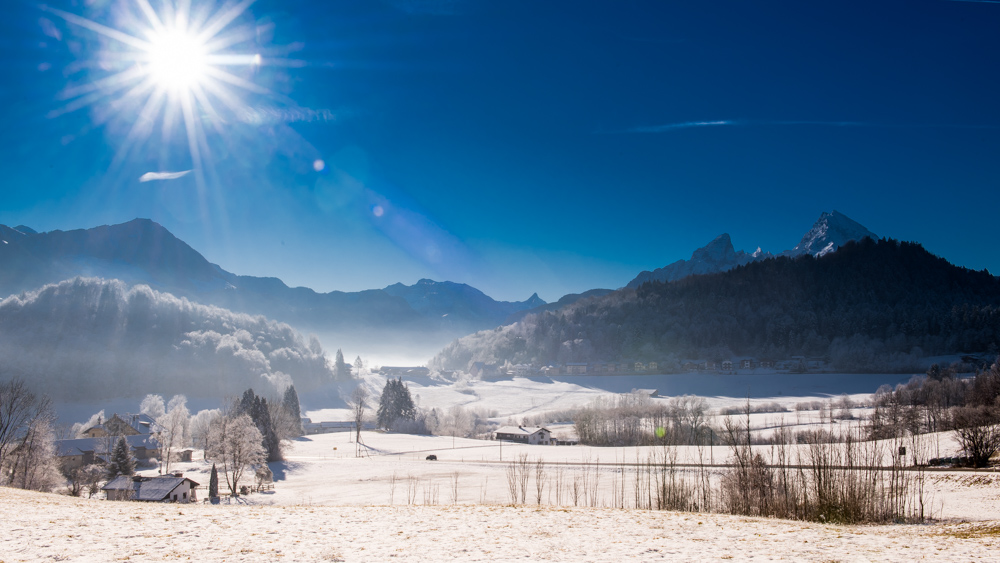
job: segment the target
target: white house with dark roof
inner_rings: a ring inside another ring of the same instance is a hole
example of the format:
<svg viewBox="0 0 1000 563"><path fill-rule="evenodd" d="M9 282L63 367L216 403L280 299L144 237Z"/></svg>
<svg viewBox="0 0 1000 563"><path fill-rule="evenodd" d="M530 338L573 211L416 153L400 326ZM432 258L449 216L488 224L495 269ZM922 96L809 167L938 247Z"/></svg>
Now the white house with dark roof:
<svg viewBox="0 0 1000 563"><path fill-rule="evenodd" d="M120 475L106 484L102 489L106 494L108 500L129 500L151 502L168 502L187 503L196 501L196 488L199 484L179 473L171 475L149 477Z"/></svg>
<svg viewBox="0 0 1000 563"><path fill-rule="evenodd" d="M496 440L500 440L535 445L556 445L556 441L552 439L551 431L543 427L526 427L520 426L516 427L508 426L504 426L495 431L494 435Z"/></svg>

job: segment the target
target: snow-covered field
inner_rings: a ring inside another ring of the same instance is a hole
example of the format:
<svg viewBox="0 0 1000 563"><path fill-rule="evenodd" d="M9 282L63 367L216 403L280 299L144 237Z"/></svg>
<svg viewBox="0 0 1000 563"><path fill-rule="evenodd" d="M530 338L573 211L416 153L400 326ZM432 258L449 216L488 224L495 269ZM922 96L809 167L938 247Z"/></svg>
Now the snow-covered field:
<svg viewBox="0 0 1000 563"><path fill-rule="evenodd" d="M275 476L275 490L246 496L244 502L269 505L472 505L512 504L506 475L510 462L525 456L529 464L528 504L537 505L535 463L543 461L542 506L634 507L632 496L635 474L632 465L663 453L660 447L601 448L582 446L532 446L457 438L362 432L363 452L359 458L347 432L300 437L289 449L286 461L270 464ZM1000 520L1000 473L989 471L929 472L925 489L927 512L936 520L951 521L974 520ZM711 448L677 447L677 463L726 463L729 453L724 446ZM211 466L202 461L173 464L171 471L180 471L205 486ZM937 440L949 454L957 447L949 434L926 436L923 445L930 446ZM572 492L574 480L580 485L585 478L589 484L574 504ZM625 488L625 499L615 494ZM425 460L432 453L438 461ZM757 448L767 455L766 445Z"/></svg>
<svg viewBox="0 0 1000 563"><path fill-rule="evenodd" d="M1000 538L1000 474L989 472L928 472L924 498L933 523L921 525L841 526L697 513L637 510L630 498L636 470L629 465L664 453L658 448L599 448L583 446L530 446L460 438L363 432L361 449L347 432L306 436L291 442L284 462L270 464L275 478L274 490L251 494L231 503L179 505L121 503L0 489L0 510L7 533L0 540L0 562L72 559L86 561L130 560L271 561L492 560L608 561L617 560L773 559L830 561L993 560ZM422 408L459 406L491 412L496 422L514 421L581 406L608 391L574 382L547 382L519 379L442 385L427 381L409 383ZM751 426L763 434L782 424L799 429L839 429L855 423L832 421L817 411L794 411L796 403L829 399L832 394L802 393L752 394L751 406L779 402L790 412L751 414ZM530 469L525 502L512 504L508 476L511 461L524 459ZM716 448L678 447L677 463L725 463L728 450ZM950 434L923 436L915 446L924 458L952 454L958 449ZM201 484L200 496L205 497L210 467L196 451L194 462L173 464L171 471L180 471ZM307 413L314 421L350 419L343 409L311 409ZM746 404L747 397L708 396L712 410ZM542 493L537 490L537 463L542 462ZM857 392L850 397L861 405L870 395ZM862 406L851 411L860 418L866 412ZM574 481L584 490L572 493ZM557 433L571 428L555 424Z"/></svg>
<svg viewBox="0 0 1000 563"><path fill-rule="evenodd" d="M298 469L290 469L274 496L289 504L146 504L90 500L0 488L0 514L6 531L0 538L0 561L201 561L386 561L394 558L415 561L568 561L667 560L910 561L914 560L993 561L1000 543L1000 524L995 513L997 483L980 474L978 483L947 481L953 488L987 497L994 510L978 514L969 506L970 522L955 521L926 525L842 526L721 515L633 510L490 504L422 504L420 497L415 504L375 502L351 505L352 489L369 489L387 471L376 467L383 464L416 471L418 460L393 461L333 459L300 461ZM420 479L434 479L433 471L423 471ZM344 468L320 471L321 466Z"/></svg>

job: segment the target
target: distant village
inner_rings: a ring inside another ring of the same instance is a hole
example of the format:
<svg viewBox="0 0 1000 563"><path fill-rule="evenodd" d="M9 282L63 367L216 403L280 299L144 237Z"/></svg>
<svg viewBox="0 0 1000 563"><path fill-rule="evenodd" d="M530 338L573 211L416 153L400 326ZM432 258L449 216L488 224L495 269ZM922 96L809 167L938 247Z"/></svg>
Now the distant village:
<svg viewBox="0 0 1000 563"><path fill-rule="evenodd" d="M636 361L628 360L617 362L571 362L547 365L474 362L467 371L473 378L484 379L514 376L519 377L572 375L646 375L703 372L710 372L732 374L744 371L764 370L793 373L821 372L828 368L830 358L797 356L781 360L747 356L721 360L690 360ZM430 375L428 368L400 367L388 367L381 370L384 375L395 377L411 375ZM454 376L458 372L445 370L441 375Z"/></svg>

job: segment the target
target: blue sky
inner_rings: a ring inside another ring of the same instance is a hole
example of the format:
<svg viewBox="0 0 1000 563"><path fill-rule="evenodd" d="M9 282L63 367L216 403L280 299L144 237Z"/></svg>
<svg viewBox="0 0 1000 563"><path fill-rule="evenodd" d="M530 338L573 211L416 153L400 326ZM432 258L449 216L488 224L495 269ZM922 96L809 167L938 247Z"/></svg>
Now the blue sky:
<svg viewBox="0 0 1000 563"><path fill-rule="evenodd" d="M183 124L165 132L155 117L148 137L130 138L144 106L118 91L86 95L87 85L129 68L115 58L123 47L75 18L136 34L136 2L55 0L47 6L21 0L8 7L0 27L1 223L45 230L78 228L148 217L161 223L212 261L235 273L272 276L321 291L366 289L425 278L466 282L499 299L525 299L536 290L546 300L596 287L621 287L639 272L684 258L722 232L729 232L737 248L779 251L792 247L823 211L839 210L881 235L916 241L958 265L1000 273L994 214L1000 206L1000 3L983 1L747 2L547 2L466 0L354 1L258 0L234 19L220 35L247 31L223 53L262 57L260 64L234 64L228 71L253 88L233 87L231 107L193 111L205 140L195 161ZM139 182L144 173L196 171L171 179ZM193 0L194 8L217 14L219 3Z"/></svg>

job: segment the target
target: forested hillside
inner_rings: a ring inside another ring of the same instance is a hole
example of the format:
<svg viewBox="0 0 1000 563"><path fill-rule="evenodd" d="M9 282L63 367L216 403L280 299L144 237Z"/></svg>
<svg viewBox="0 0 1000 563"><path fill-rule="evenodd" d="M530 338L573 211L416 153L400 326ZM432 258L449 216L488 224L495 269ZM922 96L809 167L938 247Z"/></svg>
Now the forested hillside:
<svg viewBox="0 0 1000 563"><path fill-rule="evenodd" d="M292 381L303 393L337 381L324 352L316 338L307 342L287 324L199 304L139 285L131 287L120 281L79 278L0 300L0 380L19 376L38 390L57 400L89 400L119 397L141 397L149 393L220 398L234 395L249 387L282 392Z"/></svg>
<svg viewBox="0 0 1000 563"><path fill-rule="evenodd" d="M547 364L554 362L633 359L638 360L722 359L743 354L778 359L798 355L828 355L835 368L848 371L891 371L921 356L995 350L1000 338L1000 281L988 272L956 267L914 243L866 239L846 244L836 252L821 256L781 257L750 263L725 273L697 276L674 282L648 282L634 290L624 289L600 298L584 300L557 311L530 315L521 322L491 331L483 331L454 341L431 362L437 367L464 369L473 361Z"/></svg>

